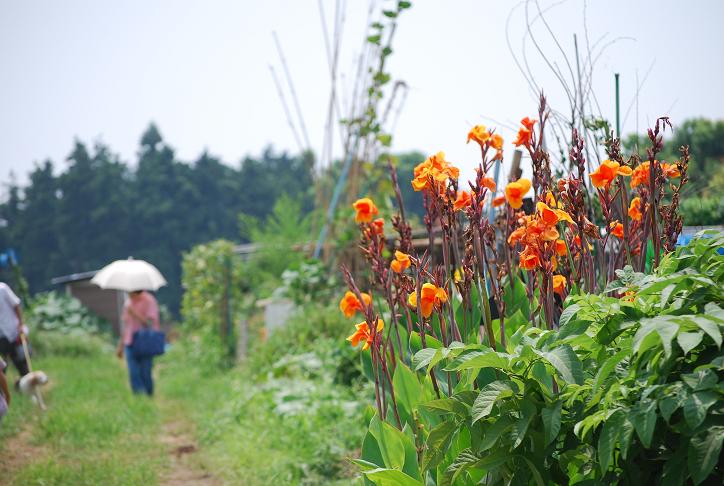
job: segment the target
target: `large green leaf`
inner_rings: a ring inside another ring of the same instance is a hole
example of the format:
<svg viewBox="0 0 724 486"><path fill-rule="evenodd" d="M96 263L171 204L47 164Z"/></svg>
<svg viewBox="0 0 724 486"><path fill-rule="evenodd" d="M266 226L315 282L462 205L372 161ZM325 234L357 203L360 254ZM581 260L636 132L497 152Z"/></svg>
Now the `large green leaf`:
<svg viewBox="0 0 724 486"><path fill-rule="evenodd" d="M380 468L362 472L364 475L378 486L425 486L422 482L411 477L399 470L395 469Z"/></svg>
<svg viewBox="0 0 724 486"><path fill-rule="evenodd" d="M656 402L653 400L647 400L645 401L640 401L634 409L629 414L628 419L633 425L644 447L650 448L657 417L656 410Z"/></svg>
<svg viewBox="0 0 724 486"><path fill-rule="evenodd" d="M375 439L379 448L384 465L388 468L397 469L402 469L405 463L404 434L389 424L380 420L376 414L371 421L368 429Z"/></svg>
<svg viewBox="0 0 724 486"><path fill-rule="evenodd" d="M705 419L708 410L713 404L717 402L718 395L714 392L710 391L701 391L690 394L684 401L683 408L685 420L692 429L696 429Z"/></svg>
<svg viewBox="0 0 724 486"><path fill-rule="evenodd" d="M599 369L592 386L592 393L594 397L596 396L599 388L608 376L625 357L630 353L630 349L623 348L615 354L607 359Z"/></svg>
<svg viewBox="0 0 724 486"><path fill-rule="evenodd" d="M497 400L514 395L518 389L516 384L511 381L507 381L497 380L485 386L480 392L473 405L471 413L473 420L472 424L490 414L494 405Z"/></svg>
<svg viewBox="0 0 724 486"><path fill-rule="evenodd" d="M559 433L561 425L561 416L562 402L558 400L556 403L541 410L541 418L544 425L545 443L546 446L555 440Z"/></svg>
<svg viewBox="0 0 724 486"><path fill-rule="evenodd" d="M678 446L673 454L664 465L661 486L682 486L687 478L687 448L686 444Z"/></svg>
<svg viewBox="0 0 724 486"><path fill-rule="evenodd" d="M493 447L501 436L507 432L507 430L515 424L515 420L506 415L498 418L497 420L484 429L484 436L478 447L478 452L483 452Z"/></svg>
<svg viewBox="0 0 724 486"><path fill-rule="evenodd" d="M626 415L623 410L617 409L610 415L604 424L598 442L598 455L601 472L605 475L612 460L615 447L621 432L623 423L626 419Z"/></svg>
<svg viewBox="0 0 724 486"><path fill-rule="evenodd" d="M434 348L424 348L413 355L412 365L416 371L428 366L438 350Z"/></svg>
<svg viewBox="0 0 724 486"><path fill-rule="evenodd" d="M530 315L530 308L525 285L518 276L512 276L512 287L510 283L510 280L506 279L503 281L504 291L504 301L506 305L506 315L511 316L520 310L524 316Z"/></svg>
<svg viewBox="0 0 724 486"><path fill-rule="evenodd" d="M560 375L566 382L571 383L582 384L583 378L582 365L578 357L570 345L565 344L557 347L550 351L536 351L539 355L545 359L557 370Z"/></svg>
<svg viewBox="0 0 724 486"><path fill-rule="evenodd" d="M536 414L537 410L536 406L532 402L524 399L520 404L520 417L513 426L511 433L513 441L513 448L515 449L521 444L525 437L529 426L533 418Z"/></svg>
<svg viewBox="0 0 724 486"><path fill-rule="evenodd" d="M468 407L459 400L453 397L454 398L446 398L429 401L421 404L420 407L434 412L453 413L463 416L466 416L468 412Z"/></svg>
<svg viewBox="0 0 724 486"><path fill-rule="evenodd" d="M703 482L709 475L718 462L724 439L724 427L719 426L715 427L711 427L706 433L697 435L690 439L688 454L688 463L691 476L695 484Z"/></svg>
<svg viewBox="0 0 724 486"><path fill-rule="evenodd" d="M692 349L697 347L701 343L704 334L701 332L680 332L677 336L677 341L685 355L689 353Z"/></svg>
<svg viewBox="0 0 724 486"><path fill-rule="evenodd" d="M446 420L435 427L431 430L427 438L421 466L423 471L427 471L429 468L434 467L442 460L447 450L453 436L458 430L458 423L452 420Z"/></svg>
<svg viewBox="0 0 724 486"><path fill-rule="evenodd" d="M676 335L679 329L679 325L663 316L652 318L642 319L640 327L634 336L633 341L633 353L642 353L652 346L656 344L653 333L656 333L662 343L665 353L667 357L671 355L671 342Z"/></svg>
<svg viewBox="0 0 724 486"><path fill-rule="evenodd" d="M497 352L490 350L484 351L475 351L461 355L450 365L454 367L448 370L450 371L459 371L471 369L479 369L487 367L506 369L509 363L509 359L506 354Z"/></svg>
<svg viewBox="0 0 724 486"><path fill-rule="evenodd" d="M421 386L415 374L402 362L398 362L393 377L393 384L397 403L402 406L408 416L412 417L414 411L420 402L422 393Z"/></svg>

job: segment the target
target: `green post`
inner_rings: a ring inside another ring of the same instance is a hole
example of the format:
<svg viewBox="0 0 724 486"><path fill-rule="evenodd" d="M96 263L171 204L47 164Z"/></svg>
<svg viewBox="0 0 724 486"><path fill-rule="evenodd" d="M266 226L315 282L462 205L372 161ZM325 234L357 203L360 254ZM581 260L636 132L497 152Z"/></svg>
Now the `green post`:
<svg viewBox="0 0 724 486"><path fill-rule="evenodd" d="M616 104L616 128L617 138L621 138L620 121L620 113L619 80L619 73L615 73L615 82Z"/></svg>

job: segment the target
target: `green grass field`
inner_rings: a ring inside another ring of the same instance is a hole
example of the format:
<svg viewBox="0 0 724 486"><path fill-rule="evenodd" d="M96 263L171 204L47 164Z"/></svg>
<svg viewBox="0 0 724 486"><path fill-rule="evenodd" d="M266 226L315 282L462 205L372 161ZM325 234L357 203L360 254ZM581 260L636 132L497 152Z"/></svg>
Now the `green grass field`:
<svg viewBox="0 0 724 486"><path fill-rule="evenodd" d="M34 368L44 370L52 381L43 391L48 409L44 414L27 398L14 394L10 411L0 426L0 485L128 485L187 484L170 480L179 463L172 450L178 443L169 442L169 429L183 429L188 442L195 445L191 466L195 473L212 474L213 484L243 484L249 486L274 484L307 485L356 485L356 471L346 458L357 454L352 448L361 442L362 412L354 404L352 391L316 376L298 375L286 369L278 384L275 380L254 383L254 374L244 367L212 371L204 370L188 357L181 345L156 364L157 395L152 399L142 396L133 396L129 390L124 362L115 358L110 347L59 336L44 336L38 343ZM303 413L279 414L278 392L296 382L297 395L283 398L282 403L303 403ZM14 370L8 378L15 379Z"/></svg>

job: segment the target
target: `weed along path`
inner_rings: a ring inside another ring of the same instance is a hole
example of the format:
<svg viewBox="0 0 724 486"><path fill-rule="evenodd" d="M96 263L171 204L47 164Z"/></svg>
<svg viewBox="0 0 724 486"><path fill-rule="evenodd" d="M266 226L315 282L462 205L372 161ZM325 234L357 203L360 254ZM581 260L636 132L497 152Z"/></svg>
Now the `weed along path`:
<svg viewBox="0 0 724 486"><path fill-rule="evenodd" d="M37 369L43 369L53 381L44 394L48 409L44 414L27 398L14 395L9 413L0 425L0 485L119 485L222 485L204 466L194 436L194 428L175 402L160 396L150 399L132 396L127 387L125 367L109 353L97 351L78 356L39 356L33 363Z"/></svg>

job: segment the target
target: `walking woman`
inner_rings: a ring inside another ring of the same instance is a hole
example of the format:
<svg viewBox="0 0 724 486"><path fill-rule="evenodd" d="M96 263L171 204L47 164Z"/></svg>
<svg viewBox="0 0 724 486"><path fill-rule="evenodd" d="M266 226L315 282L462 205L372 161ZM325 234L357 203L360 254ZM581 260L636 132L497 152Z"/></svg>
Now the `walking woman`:
<svg viewBox="0 0 724 486"><path fill-rule="evenodd" d="M152 368L153 356L136 357L131 348L134 333L147 326L160 331L159 309L155 297L148 291L129 291L129 298L125 301L122 317L123 327L117 350L117 355L120 359L125 352L131 388L133 392L137 394L144 393L150 396L153 395L153 387Z"/></svg>

